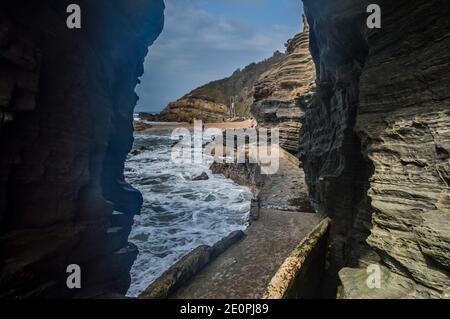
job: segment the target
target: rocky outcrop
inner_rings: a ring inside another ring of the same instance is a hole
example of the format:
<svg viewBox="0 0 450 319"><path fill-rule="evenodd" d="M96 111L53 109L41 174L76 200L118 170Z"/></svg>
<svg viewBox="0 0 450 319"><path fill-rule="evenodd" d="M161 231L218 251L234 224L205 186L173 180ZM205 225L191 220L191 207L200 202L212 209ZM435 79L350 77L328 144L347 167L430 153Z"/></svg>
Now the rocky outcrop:
<svg viewBox="0 0 450 319"><path fill-rule="evenodd" d="M169 104L157 117L159 121L180 122L191 122L195 119L204 121L205 122L222 122L230 118L231 114L227 105L214 102L207 97L194 97L185 97L175 102Z"/></svg>
<svg viewBox="0 0 450 319"><path fill-rule="evenodd" d="M159 277L143 292L139 295L139 299L164 299L169 298L180 288L190 280L197 274L207 265L214 261L218 256L245 237L245 233L239 230L231 233L212 246L202 245L193 250L182 258Z"/></svg>
<svg viewBox="0 0 450 319"><path fill-rule="evenodd" d="M345 297L357 297L368 277L361 275L368 263L380 263L383 267L383 275L393 279L379 289L373 289L367 293L373 297L385 297L442 296L450 285L449 258L449 222L450 138L448 125L450 118L450 95L447 89L449 81L449 8L446 1L378 1L382 11L382 29L368 29L366 8L372 1L358 1L304 0L305 10L311 27L310 44L317 72L317 92L311 105L306 108L300 138L300 155L304 166L312 203L318 212L331 216L333 220L329 253L328 286L333 288L337 282L336 274L342 267L349 267L340 272Z"/></svg>
<svg viewBox="0 0 450 319"><path fill-rule="evenodd" d="M301 107L306 108L311 101L314 84L315 73L313 61L309 51L309 26L304 16L304 30L288 41L285 55L282 60L261 76L261 78L255 83L254 94L255 103L252 106L251 110L261 126L270 127L275 126L279 128L280 132L280 143L283 148L293 153L297 153L298 149L298 141L299 131L301 126L300 121L304 114Z"/></svg>
<svg viewBox="0 0 450 319"><path fill-rule="evenodd" d="M257 163L227 164L212 164L213 173L224 174L239 183L251 186L255 199L251 206L249 225L245 232L246 236L240 241L228 249L176 292L171 298L182 299L193 299L216 298L234 299L275 298L280 297L267 294L283 286L288 298L302 297L311 298L320 296L321 289L316 280L322 278L325 259L326 230L328 222L311 234L312 230L322 222L322 218L310 210L309 206L303 206L296 194L307 194L303 171L299 166L298 159L282 149L272 149L273 154L279 151L279 169L275 174L264 175L264 168L267 159L260 151ZM284 276L286 268L293 270L288 274L293 276L281 282L277 280ZM275 287L267 288L270 282L276 282ZM298 291L290 291L299 286L303 287ZM288 263L295 258L295 265ZM284 263L288 259L287 268ZM307 239L300 244L303 238ZM304 261L299 264L300 258ZM273 280L274 274L278 274Z"/></svg>
<svg viewBox="0 0 450 319"><path fill-rule="evenodd" d="M129 271L137 252L136 247L127 241L134 214L140 211L141 195L124 181L122 172L125 158L133 142L132 133L133 109L137 99L134 89L143 70L142 66L148 47L162 31L164 1L80 0L76 2L81 6L82 29L68 29L66 25L66 8L72 1L16 1L3 1L0 5L0 202L0 298L48 297L93 297L126 292L130 283ZM70 263L81 266L81 289L68 289L66 268Z"/></svg>
<svg viewBox="0 0 450 319"><path fill-rule="evenodd" d="M267 287L263 297L265 299L305 299L320 298L322 294L320 282L322 281L326 260L325 256L326 252L327 234L330 223L330 218L325 218L309 233L303 239L292 251L280 267L272 278Z"/></svg>
<svg viewBox="0 0 450 319"><path fill-rule="evenodd" d="M193 118L209 122L220 122L232 118L232 112L230 109L230 103L233 102L235 106L235 113L239 116L250 116L250 107L254 101L253 96L253 89L255 81L264 73L283 59L284 55L277 51L272 57L257 63L253 63L241 69L236 70L231 76L220 80L214 81L195 89L177 101L169 104L160 114L156 115L141 113L139 118L154 121L169 121L190 122Z"/></svg>

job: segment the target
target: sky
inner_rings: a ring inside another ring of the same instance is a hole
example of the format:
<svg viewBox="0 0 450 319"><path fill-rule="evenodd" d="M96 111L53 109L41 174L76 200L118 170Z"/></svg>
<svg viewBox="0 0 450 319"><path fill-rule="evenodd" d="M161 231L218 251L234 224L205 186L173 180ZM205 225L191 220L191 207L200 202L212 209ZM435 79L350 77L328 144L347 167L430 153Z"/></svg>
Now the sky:
<svg viewBox="0 0 450 319"><path fill-rule="evenodd" d="M258 62L271 56L277 50L284 52L286 41L302 30L302 5L300 0L165 0L166 5L164 30L151 47L145 62L145 72L136 91L140 98L135 111L159 112L169 103L185 95L193 89L209 82L230 76L236 69L244 67L253 62Z"/></svg>

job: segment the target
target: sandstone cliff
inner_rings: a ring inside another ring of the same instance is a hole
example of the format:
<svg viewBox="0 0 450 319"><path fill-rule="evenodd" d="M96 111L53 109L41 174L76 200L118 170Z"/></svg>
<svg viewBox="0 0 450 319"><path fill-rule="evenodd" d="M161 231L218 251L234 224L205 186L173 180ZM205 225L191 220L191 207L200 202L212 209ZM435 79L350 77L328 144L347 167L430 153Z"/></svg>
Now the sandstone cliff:
<svg viewBox="0 0 450 319"><path fill-rule="evenodd" d="M209 123L222 122L230 118L231 114L228 105L217 103L209 97L195 96L192 95L184 97L177 101L169 104L157 117L160 120L175 122L189 122L194 119L198 119Z"/></svg>
<svg viewBox="0 0 450 319"><path fill-rule="evenodd" d="M134 214L140 211L141 195L125 183L122 172L125 158L133 143L132 130L133 111L137 98L134 89L142 72L148 45L152 43L162 30L164 5L162 0L132 0L78 0L82 10L82 30L69 30L66 26L66 8L72 1L35 1L1 1L0 8L0 226L0 298L49 297L79 297L108 296L125 293L129 285L129 271L137 252L136 247L127 241ZM69 290L66 285L66 267L70 264L81 265L82 289Z"/></svg>
<svg viewBox="0 0 450 319"><path fill-rule="evenodd" d="M304 30L288 41L285 56L281 61L261 76L255 84L254 93L255 102L250 109L260 124L267 127L275 126L280 129L280 142L282 147L293 153L297 153L298 149L298 141L300 126L300 119L304 114L301 109L300 104L305 106L310 103L314 86L315 73L313 61L309 51L309 26L304 16Z"/></svg>
<svg viewBox="0 0 450 319"><path fill-rule="evenodd" d="M190 121L194 118L209 122L220 122L225 119L229 119L231 115L230 106L230 98L233 98L237 114L241 116L250 116L250 107L253 102L253 89L255 81L264 73L276 64L281 61L285 55L277 51L272 57L258 63L253 63L242 69L237 70L229 77L219 80L211 82L201 87L195 89L177 101L169 104L159 115L153 116L143 113L141 117L151 120L175 121L186 122Z"/></svg>
<svg viewBox="0 0 450 319"><path fill-rule="evenodd" d="M303 0L311 30L311 50L317 73L317 92L311 105L304 109L305 115L300 136L300 156L303 162L312 202L317 211L333 218L329 252L328 287L333 287L338 270L343 287L342 297L442 297L450 286L450 195L449 191L450 171L450 94L448 90L450 79L450 37L449 4L445 1L377 1L382 10L382 29L368 29L366 25L366 8L372 1L346 0L342 1L322 0ZM368 289L366 266L376 262L383 267L382 289Z"/></svg>

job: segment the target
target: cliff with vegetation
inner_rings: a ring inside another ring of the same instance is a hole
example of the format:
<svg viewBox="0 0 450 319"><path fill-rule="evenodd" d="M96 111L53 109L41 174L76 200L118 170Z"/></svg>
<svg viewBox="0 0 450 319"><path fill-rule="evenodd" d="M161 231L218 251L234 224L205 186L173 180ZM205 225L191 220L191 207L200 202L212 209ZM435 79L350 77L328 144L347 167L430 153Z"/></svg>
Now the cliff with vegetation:
<svg viewBox="0 0 450 319"><path fill-rule="evenodd" d="M138 252L136 247L127 241L134 215L139 212L142 199L140 194L124 181L123 172L124 161L133 143L133 109L137 100L134 90L143 71L143 63L149 46L163 29L163 0L94 0L78 0L82 14L82 29L70 29L66 27L67 8L73 1L37 1L16 0L0 2L0 251L0 298L27 298L115 297L127 292L130 282L130 268ZM81 269L81 289L71 289L66 285L68 265L77 264Z"/></svg>
<svg viewBox="0 0 450 319"><path fill-rule="evenodd" d="M227 105L215 102L214 99L209 96L191 95L182 98L175 102L170 103L157 117L157 120L161 121L178 122L190 122L195 119L210 123L218 122L222 122L230 118L231 116L230 110ZM143 115L144 119L145 115Z"/></svg>
<svg viewBox="0 0 450 319"><path fill-rule="evenodd" d="M285 55L281 60L261 76L255 84L254 93L254 102L252 105L251 110L261 126L279 128L281 146L292 153L297 153L298 149L299 132L301 125L300 120L305 113L301 110L301 104L305 107L310 103L314 87L315 72L314 65L309 49L309 25L304 15L303 20L304 27L303 31L287 42L287 47Z"/></svg>

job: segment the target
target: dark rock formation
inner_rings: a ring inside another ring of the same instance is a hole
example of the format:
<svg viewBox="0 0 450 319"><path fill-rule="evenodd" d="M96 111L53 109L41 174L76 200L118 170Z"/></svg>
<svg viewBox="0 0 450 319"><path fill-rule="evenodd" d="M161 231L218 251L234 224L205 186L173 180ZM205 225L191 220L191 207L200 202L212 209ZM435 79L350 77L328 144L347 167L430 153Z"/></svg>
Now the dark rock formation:
<svg viewBox="0 0 450 319"><path fill-rule="evenodd" d="M137 99L134 89L143 70L143 62L148 47L160 33L163 25L163 1L77 0L82 10L82 28L70 30L66 26L66 7L74 1L32 1L1 1L0 8L0 226L0 297L13 298L36 297L89 297L126 292L129 285L129 270L137 253L136 247L128 243L128 236L134 215L140 211L141 195L124 181L122 172L125 158L133 142L132 133L133 109ZM81 265L82 289L69 290L66 285L66 267L70 264Z"/></svg>
<svg viewBox="0 0 450 319"><path fill-rule="evenodd" d="M157 120L161 121L178 122L191 122L195 119L210 123L218 122L222 122L230 118L231 114L227 105L215 102L207 97L187 96L175 102L171 103L157 116Z"/></svg>
<svg viewBox="0 0 450 319"><path fill-rule="evenodd" d="M141 113L140 118L145 120L156 121L170 121L189 122L194 118L209 122L220 122L228 119L232 116L230 108L230 102L234 100L236 115L245 116L250 116L250 107L254 101L253 96L253 90L254 84L260 76L282 60L285 55L277 51L273 56L258 63L253 63L241 69L237 70L229 77L220 80L214 81L195 89L180 99L168 105L160 114L156 115Z"/></svg>
<svg viewBox="0 0 450 319"><path fill-rule="evenodd" d="M298 149L299 131L301 126L300 121L304 114L302 110L310 104L314 85L315 74L313 61L309 51L309 26L304 16L304 30L293 38L287 42L287 48L284 58L265 73L261 77L255 84L254 93L255 102L250 109L258 121L260 126L269 127L277 126L280 131L280 143L283 148L293 153L297 153Z"/></svg>
<svg viewBox="0 0 450 319"><path fill-rule="evenodd" d="M343 0L303 0L310 27L311 52L316 65L317 79L317 93L311 106L306 109L301 131L300 154L305 170L312 203L318 212L331 216L333 220L329 255L328 286L333 288L337 282L336 273L343 267L364 267L369 263L380 263L383 267L383 273L390 278L389 284L365 293L364 296L392 297L441 296L450 285L449 267L450 253L449 244L450 198L449 188L450 174L450 129L450 95L448 88L450 77L450 37L449 5L447 1L377 1L382 10L382 29L368 29L366 8L371 1ZM346 269L340 271L345 297L357 297L367 277L361 275L365 269Z"/></svg>
<svg viewBox="0 0 450 319"><path fill-rule="evenodd" d="M205 172L203 172L203 173L197 176L192 178L193 181L201 181L208 180L209 178L208 174Z"/></svg>

